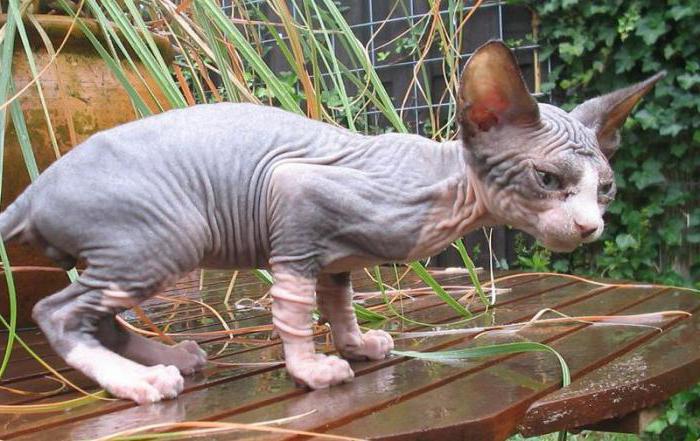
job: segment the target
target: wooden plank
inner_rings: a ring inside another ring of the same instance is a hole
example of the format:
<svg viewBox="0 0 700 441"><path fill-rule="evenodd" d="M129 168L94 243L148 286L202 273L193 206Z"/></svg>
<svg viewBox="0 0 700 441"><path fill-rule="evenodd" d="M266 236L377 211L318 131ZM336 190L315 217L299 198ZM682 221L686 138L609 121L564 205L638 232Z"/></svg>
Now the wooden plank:
<svg viewBox="0 0 700 441"><path fill-rule="evenodd" d="M697 382L700 375L700 314L696 314L690 319L686 320L669 330L659 334L635 350L582 377L566 388L555 392L534 403L517 431L527 436L557 431L565 427L577 427L591 424L604 420L621 417L635 411L653 406L663 401L676 392L687 389Z"/></svg>
<svg viewBox="0 0 700 441"><path fill-rule="evenodd" d="M251 369L238 368L234 369L218 370L206 377L202 376L188 379L185 393L176 401L187 408L191 407L185 404L194 401L196 409L209 408L200 404L203 395L209 394L207 388L215 387L216 391L211 395L223 397L233 396L226 389L232 386L236 387L240 385L247 386L250 382L237 380L242 380L253 374L269 374L277 384L271 386L270 392L281 385L294 389L292 382L288 379L283 369L279 368ZM136 408L132 403L120 401L116 403L96 403L76 409L69 416L61 415L25 415L14 421L12 425L11 431L2 433L0 437L7 438L30 431L35 431L41 428L63 424L84 418L98 416L111 417L108 413L119 410ZM279 360L281 356L280 348L277 342L269 345L238 354L232 361L253 362L251 361ZM553 281L547 278L529 283L522 284L523 288L514 290L512 297L520 295L529 296L533 288L539 286L544 290L571 283L565 280ZM455 312L441 304L436 309L452 311L445 318L455 319ZM259 392L255 387L248 392L250 399L259 398ZM217 403L217 400L205 399L205 404ZM173 401L165 403L160 403L154 406L166 405L172 405ZM137 422L141 419L133 420L129 417L124 421ZM514 279L511 283L517 283L518 279ZM62 399L70 398L70 394Z"/></svg>
<svg viewBox="0 0 700 441"><path fill-rule="evenodd" d="M315 430L324 430L335 425L344 424L353 418L359 417L411 397L418 396L431 390L448 384L455 379L496 364L498 359L491 361L482 360L457 367L430 364L417 360L411 360L401 366L392 376L400 378L391 381L403 381L399 384L395 383L396 389L391 396L385 396L375 402L379 396L375 394L368 400L359 400L363 403L362 407L355 406L349 407L346 403L358 401L354 400L329 404L327 408L332 408L334 412L323 415L326 419L311 423L311 418L298 423ZM626 306L638 302L638 296L610 291L606 293L568 306L556 308L563 312L573 314L586 314L600 303L600 298L604 296L609 299L608 303ZM471 342L467 340L448 349L470 346ZM287 413L280 404L277 411L271 415L278 415ZM334 404L346 409L349 414L344 416ZM541 340L546 337L551 338L551 330L535 340ZM572 330L568 328L557 331L559 335L563 335ZM429 365L429 370L433 375L421 375L426 369L425 365ZM413 371L419 371L419 378L413 379ZM319 418L314 417L317 421L325 410L319 410ZM244 415L238 415L246 421L251 421ZM557 306L549 302L547 306ZM296 403L288 403L296 408ZM534 312L543 305L538 305ZM273 409L264 409L269 412ZM446 386L448 391L450 386ZM363 423L357 425L361 427ZM368 388L372 387L371 383Z"/></svg>
<svg viewBox="0 0 700 441"><path fill-rule="evenodd" d="M172 406L184 408L181 418L192 419L219 419L232 416L237 420L248 412L254 412L258 409L265 415L269 406L279 403L290 405L308 394L307 390L295 388L282 369L271 369L255 373L254 377L231 379L199 389L193 389L182 395L174 402L158 403L156 407L164 406L161 418L149 414L148 423L173 419ZM554 289L557 285L543 280L515 287L509 296L522 298L529 309L522 310L515 306L493 316L483 316L478 325L482 325L494 319L498 322L527 319L544 305L573 304L595 296L605 291L599 288L592 289L583 285L573 285L565 279L559 279L559 285L566 288ZM122 424L133 427L144 424L140 408L133 406L124 406L120 404L120 408L107 414L86 415L85 419L66 424L64 419L58 427L41 433L48 439L60 431L78 432L84 436L93 437L107 434L115 425L109 421L118 421ZM366 384L364 377L374 377L397 369L410 371L417 369L411 382L432 381L431 372L421 368L415 361L401 358L395 358L379 362L352 363L358 377L352 385L340 386L339 390L355 389L358 384ZM464 339L451 337L438 339L404 340L398 342L402 349L434 349L458 344ZM548 286L538 300L531 294L537 286L541 288ZM381 392L387 394L386 399L393 399L394 390L387 389ZM17 432L2 434L9 439ZM613 298L623 301L624 294ZM637 300L627 297L627 303ZM453 311L451 321L455 318ZM411 363L407 368L402 366Z"/></svg>
<svg viewBox="0 0 700 441"><path fill-rule="evenodd" d="M12 361L0 385L10 385L17 382L40 378L48 374L42 366L27 354L21 351L13 355ZM59 372L63 374L70 370L62 359L55 355L44 339L41 343L32 344L32 348L40 347L36 352L47 362ZM232 329L250 326L263 325L271 323L269 311L244 316L240 315L238 319L228 323ZM211 319L205 324L188 322L186 327L175 327L174 331L203 332L221 330L219 322ZM411 308L424 308L440 305L442 301L432 295L425 304L422 300L411 304ZM446 276L438 276L438 279L445 283L467 283L466 275L448 275ZM200 339L200 344L205 344L216 341L224 343L227 337L222 336L210 338ZM414 276L408 277L403 286L416 286L421 282ZM361 289L368 286L372 283L370 279L366 278L356 280ZM521 283L528 280L528 277L515 279L511 284ZM381 303L382 299L378 298L369 303L369 305ZM481 277L487 277L484 273ZM264 286L258 282L258 286ZM242 345L240 349L246 349ZM387 276L385 280L390 280Z"/></svg>
<svg viewBox="0 0 700 441"><path fill-rule="evenodd" d="M353 410L360 418L345 419L333 417L314 425L300 421L295 427L323 431L331 427L330 433L374 439L424 439L429 436L438 439L502 440L510 435L533 401L558 387L561 376L558 365L552 357L539 354L523 354L489 361L476 371L466 370L452 374L427 391L412 391L380 407L364 407L363 411ZM554 334L543 329L531 328L521 333L526 340L546 342L563 355L572 370L574 379L624 354L656 335L656 331L642 328L625 327L610 328L582 325L578 330ZM697 296L688 295L657 295L644 302L618 308L616 312L635 313L671 309L696 310L699 304ZM414 415L441 415L440 419L418 419ZM680 323L682 318L665 322L665 327ZM296 411L308 410L308 406L295 405ZM571 308L562 312L579 314ZM616 291L615 297L622 293L626 291ZM326 403L325 409L333 405Z"/></svg>

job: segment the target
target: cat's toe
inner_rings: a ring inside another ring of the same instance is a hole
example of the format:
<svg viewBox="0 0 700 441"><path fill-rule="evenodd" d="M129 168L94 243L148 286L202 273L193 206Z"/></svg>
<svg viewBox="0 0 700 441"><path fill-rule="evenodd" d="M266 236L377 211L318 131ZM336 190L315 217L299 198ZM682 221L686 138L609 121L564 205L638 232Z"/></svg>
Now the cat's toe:
<svg viewBox="0 0 700 441"><path fill-rule="evenodd" d="M160 401L164 399L176 397L184 388L184 381L177 368L173 366L156 365L149 367L141 366L124 370L118 374L104 375L99 379L99 383L115 397L132 400L139 404L152 403Z"/></svg>
<svg viewBox="0 0 700 441"><path fill-rule="evenodd" d="M363 335L363 352L366 357L371 360L380 360L386 358L394 347L393 339L388 333L382 330L371 330Z"/></svg>
<svg viewBox="0 0 700 441"><path fill-rule="evenodd" d="M359 334L348 340L338 347L339 351L344 358L355 360L382 360L388 355L394 347L393 339L388 333L382 330L371 330L366 333L359 336Z"/></svg>
<svg viewBox="0 0 700 441"><path fill-rule="evenodd" d="M321 354L314 354L314 356L306 359L287 361L287 369L291 376L298 384L309 387L313 389L322 389L337 384L350 381L354 378L354 374L348 362L335 356L329 356Z"/></svg>
<svg viewBox="0 0 700 441"><path fill-rule="evenodd" d="M157 388L153 387L149 382L137 379L133 379L132 381L118 381L105 383L102 386L115 397L134 401L138 404L144 404L158 402L163 398Z"/></svg>
<svg viewBox="0 0 700 441"><path fill-rule="evenodd" d="M157 365L155 366L147 367L144 377L153 387L157 389L163 398L175 398L184 388L184 380L178 368L174 366Z"/></svg>
<svg viewBox="0 0 700 441"><path fill-rule="evenodd" d="M195 341L189 340L185 340L175 345L174 347L184 352L183 357L175 364L183 375L189 375L202 369L206 364L208 359L207 354Z"/></svg>

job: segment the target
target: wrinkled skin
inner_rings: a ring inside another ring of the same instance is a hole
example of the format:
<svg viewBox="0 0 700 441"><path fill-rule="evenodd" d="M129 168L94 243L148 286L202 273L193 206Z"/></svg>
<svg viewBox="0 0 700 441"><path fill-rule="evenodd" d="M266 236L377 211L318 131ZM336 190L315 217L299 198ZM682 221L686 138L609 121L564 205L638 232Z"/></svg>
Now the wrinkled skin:
<svg viewBox="0 0 700 441"><path fill-rule="evenodd" d="M80 257L88 264L75 283L36 304L33 315L59 356L117 396L144 403L177 396L183 389L182 375L199 370L206 362L206 354L192 341L169 347L126 331L116 324L114 315L136 305L193 268L270 268L275 281L271 289L273 322L283 342L288 373L299 384L318 389L353 379L353 373L346 359L384 359L394 346L391 337L383 331L361 333L351 305L350 270L385 262L408 261L436 254L457 238L483 225L509 224L529 232L551 249L564 252L601 235L603 214L616 189L608 161L618 143L617 131L636 103L661 76L582 104L570 114L549 105L538 105L528 93L512 53L500 43L489 43L476 52L465 68L460 89L459 117L462 139L441 144L415 135L364 136L276 109L246 104L203 105L167 112L97 134L49 167L0 217L0 233L4 239L18 239L39 246L62 267L71 268ZM339 357L314 353L311 313L316 303L330 323Z"/></svg>
<svg viewBox="0 0 700 441"><path fill-rule="evenodd" d="M500 131L493 130L481 135L479 141L480 149L472 153L473 163L478 165L480 189L489 213L498 220L494 223L507 223L536 237L549 249L560 252L569 252L581 243L595 241L603 231L603 215L608 204L615 196L615 186L613 173L607 160L599 148L594 132L558 108L541 103L540 108L541 120L537 128L508 127ZM517 139L519 144L513 145L509 140Z"/></svg>

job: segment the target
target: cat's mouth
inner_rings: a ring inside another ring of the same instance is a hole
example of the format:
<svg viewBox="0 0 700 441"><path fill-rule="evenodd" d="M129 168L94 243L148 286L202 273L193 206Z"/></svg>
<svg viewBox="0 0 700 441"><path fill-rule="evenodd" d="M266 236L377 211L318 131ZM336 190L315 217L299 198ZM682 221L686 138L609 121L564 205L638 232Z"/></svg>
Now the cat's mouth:
<svg viewBox="0 0 700 441"><path fill-rule="evenodd" d="M566 241L555 239L550 237L545 239L545 238L540 237L539 240L545 248L551 251L559 253L568 253L573 251L582 243L579 241Z"/></svg>
<svg viewBox="0 0 700 441"><path fill-rule="evenodd" d="M516 227L530 234L547 249L553 252L562 253L567 253L572 252L583 242L570 237L558 237L549 232L546 233L533 226L522 226L520 227Z"/></svg>

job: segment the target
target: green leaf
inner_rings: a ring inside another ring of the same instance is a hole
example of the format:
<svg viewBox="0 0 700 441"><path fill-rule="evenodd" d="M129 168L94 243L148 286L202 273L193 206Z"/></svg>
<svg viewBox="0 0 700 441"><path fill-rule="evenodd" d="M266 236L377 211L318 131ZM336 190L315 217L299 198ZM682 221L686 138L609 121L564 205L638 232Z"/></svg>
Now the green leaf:
<svg viewBox="0 0 700 441"><path fill-rule="evenodd" d="M639 245L638 241L630 234L617 234L615 241L618 247L622 250L624 250L632 248L636 249Z"/></svg>
<svg viewBox="0 0 700 441"><path fill-rule="evenodd" d="M689 74L683 74L676 77L679 84L683 89L688 90L695 86L695 85L700 84L700 73L696 73L692 74L688 73Z"/></svg>
<svg viewBox="0 0 700 441"><path fill-rule="evenodd" d="M665 182L665 178L661 170L663 165L659 160L651 158L643 162L641 170L634 172L630 177L631 181L635 183L636 187L640 190L644 189L652 185Z"/></svg>
<svg viewBox="0 0 700 441"><path fill-rule="evenodd" d="M256 269L252 270L253 274L260 280L265 283L269 285L271 285L274 283L273 278L270 273L266 270L262 269Z"/></svg>
<svg viewBox="0 0 700 441"><path fill-rule="evenodd" d="M472 315L465 307L460 304L446 292L442 286L435 280L420 262L415 261L408 264L408 265L422 281L432 288L435 293L439 297L453 309L460 314L468 318L472 317Z"/></svg>
<svg viewBox="0 0 700 441"><path fill-rule="evenodd" d="M464 264L468 271L470 279L477 292L480 299L485 308L489 307L490 303L486 296L476 273L476 268L473 262L469 256L463 242L461 238L460 238L455 241L456 248L461 257Z"/></svg>
<svg viewBox="0 0 700 441"><path fill-rule="evenodd" d="M16 333L17 319L17 307L15 287L11 267L2 236L0 239L0 256L8 290L8 302L10 317L9 324L0 316L8 331L8 336L0 366L0 379L1 379L9 363L15 341L19 339ZM0 51L0 64L3 68L0 72L0 103L5 103L12 83L12 63L14 42L17 25L14 12L17 8L16 0L10 3L10 10L6 20L5 34ZM2 109L0 113L0 178L4 175L5 133L6 110ZM2 189L2 179L0 179L0 193Z"/></svg>
<svg viewBox="0 0 700 441"><path fill-rule="evenodd" d="M651 423L645 428L645 432L653 433L656 434L661 434L669 424L665 421L660 419L657 419Z"/></svg>
<svg viewBox="0 0 700 441"><path fill-rule="evenodd" d="M678 217L674 217L669 219L664 223L659 230L659 235L663 238L667 245L681 245L683 236L683 231L685 227L684 219Z"/></svg>
<svg viewBox="0 0 700 441"><path fill-rule="evenodd" d="M646 15L638 22L635 34L641 37L646 45L653 45L661 36L667 32L668 26L662 14L658 13L656 14Z"/></svg>
<svg viewBox="0 0 700 441"><path fill-rule="evenodd" d="M374 311L370 310L355 302L353 302L353 307L355 311L356 315L360 320L372 322L385 320L388 318L381 314Z"/></svg>
<svg viewBox="0 0 700 441"><path fill-rule="evenodd" d="M563 382L563 386L569 385L571 380L570 373L567 363L559 353L549 346L535 342L517 342L492 345L487 345L454 350L429 352L407 351L392 351L392 354L407 357L440 362L471 359L529 352L548 352L554 354L557 358L561 367Z"/></svg>

